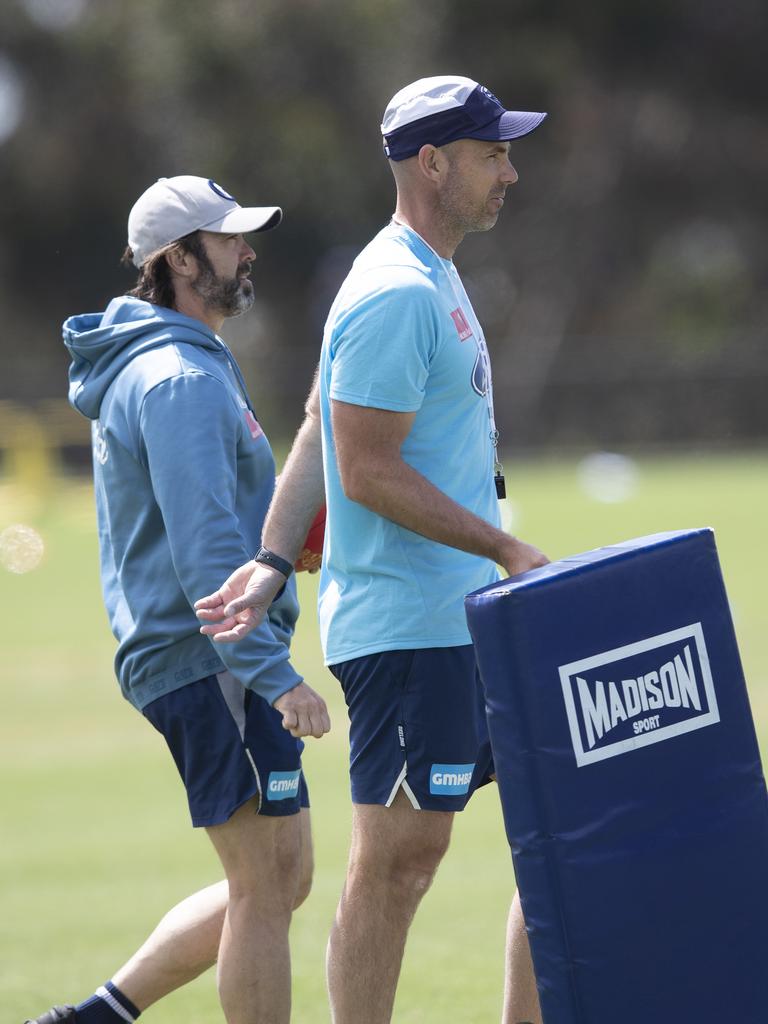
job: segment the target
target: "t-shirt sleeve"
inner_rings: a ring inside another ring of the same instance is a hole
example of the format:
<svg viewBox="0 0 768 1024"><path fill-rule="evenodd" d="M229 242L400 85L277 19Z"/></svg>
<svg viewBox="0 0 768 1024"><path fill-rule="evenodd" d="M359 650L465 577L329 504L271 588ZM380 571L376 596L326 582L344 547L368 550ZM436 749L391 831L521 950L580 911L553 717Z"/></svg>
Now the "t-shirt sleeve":
<svg viewBox="0 0 768 1024"><path fill-rule="evenodd" d="M421 274L397 268L377 268L375 282L367 281L362 294L341 313L332 327L330 398L352 404L403 412L417 411L422 405L430 365L434 357L438 340L437 311L434 292Z"/></svg>

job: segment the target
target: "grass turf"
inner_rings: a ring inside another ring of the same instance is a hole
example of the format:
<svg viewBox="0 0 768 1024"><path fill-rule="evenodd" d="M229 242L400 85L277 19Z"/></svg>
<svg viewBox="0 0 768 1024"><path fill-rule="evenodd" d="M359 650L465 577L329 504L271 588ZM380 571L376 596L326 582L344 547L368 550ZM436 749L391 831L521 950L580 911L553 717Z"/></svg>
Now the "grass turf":
<svg viewBox="0 0 768 1024"><path fill-rule="evenodd" d="M0 750L3 840L0 849L0 1003L10 1024L59 1002L80 1000L111 975L171 904L220 875L206 835L190 829L180 781L159 737L121 698L110 667L114 646L101 604L90 486L76 481L58 481L42 493L25 491L6 481L0 485L0 530L13 521L33 525L45 539L47 553L38 569L20 576L0 568L3 637L0 676L4 697ZM762 749L768 744L768 650L763 611L768 564L761 512L768 500L768 457L761 455L641 459L636 493L619 504L604 504L590 498L579 485L575 462L512 463L507 467L508 486L515 508L514 532L541 547L552 558L660 530L704 526L715 529ZM514 883L495 790L488 786L457 819L452 847L411 931L395 1012L398 1023L450 1020L460 1024L499 1019L505 916ZM343 880L350 817L346 768L346 718L336 683L321 665L313 607L316 577L300 577L304 611L294 646L298 669L327 697L335 723L331 735L307 745L305 764L311 788L316 852L314 892L295 918L292 933L295 1021L328 1020L323 974L324 945ZM211 972L145 1013L143 1020L175 1024L221 1020Z"/></svg>

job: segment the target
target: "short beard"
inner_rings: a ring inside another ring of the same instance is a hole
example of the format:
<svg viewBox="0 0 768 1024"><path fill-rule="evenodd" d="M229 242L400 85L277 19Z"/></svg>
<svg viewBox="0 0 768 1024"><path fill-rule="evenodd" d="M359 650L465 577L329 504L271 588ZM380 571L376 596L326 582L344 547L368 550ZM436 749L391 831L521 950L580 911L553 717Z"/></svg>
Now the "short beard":
<svg viewBox="0 0 768 1024"><path fill-rule="evenodd" d="M198 294L208 308L228 318L240 316L251 308L255 297L252 283L245 278L241 279L240 275L248 270L248 264L240 264L237 269L237 276L230 280L224 280L217 276L206 252L201 247L201 251L195 253L199 268L198 276L191 283L192 289Z"/></svg>
<svg viewBox="0 0 768 1024"><path fill-rule="evenodd" d="M474 197L469 198L460 173L456 170L453 159L449 157L451 164L451 171L441 198L441 219L448 230L462 237L469 233L487 231L497 223L498 215L489 214L487 210L474 208Z"/></svg>

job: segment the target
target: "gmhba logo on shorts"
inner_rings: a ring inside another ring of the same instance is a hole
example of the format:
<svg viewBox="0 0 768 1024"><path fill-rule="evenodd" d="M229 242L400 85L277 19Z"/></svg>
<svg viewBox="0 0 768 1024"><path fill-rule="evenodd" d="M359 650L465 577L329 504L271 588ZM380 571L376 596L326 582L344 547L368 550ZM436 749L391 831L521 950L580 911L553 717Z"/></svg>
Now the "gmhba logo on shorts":
<svg viewBox="0 0 768 1024"><path fill-rule="evenodd" d="M471 763L465 764L442 764L436 763L431 765L430 774L430 793L437 795L462 795L468 793L475 764Z"/></svg>
<svg viewBox="0 0 768 1024"><path fill-rule="evenodd" d="M581 767L720 722L719 713L701 622L561 666L559 672L576 762Z"/></svg>
<svg viewBox="0 0 768 1024"><path fill-rule="evenodd" d="M267 789L267 800L277 800L290 799L295 797L299 794L300 776L300 769L292 772L283 772L275 771L271 772L268 778Z"/></svg>

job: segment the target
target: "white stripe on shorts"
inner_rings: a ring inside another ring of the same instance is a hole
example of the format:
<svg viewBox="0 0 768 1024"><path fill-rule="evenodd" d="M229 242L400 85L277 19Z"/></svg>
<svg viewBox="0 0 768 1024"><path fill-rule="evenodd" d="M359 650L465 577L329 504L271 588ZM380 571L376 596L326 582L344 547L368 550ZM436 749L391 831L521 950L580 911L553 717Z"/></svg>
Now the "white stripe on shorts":
<svg viewBox="0 0 768 1024"><path fill-rule="evenodd" d="M243 686L228 670L224 672L217 674L216 678L223 697L238 729L242 741L245 741L245 690Z"/></svg>
<svg viewBox="0 0 768 1024"><path fill-rule="evenodd" d="M257 814L261 809L263 795L259 773L251 752L245 744L245 727L246 723L245 702L245 687L228 671L217 674L216 678L221 692L238 730L245 751L254 773L258 791L258 803Z"/></svg>
<svg viewBox="0 0 768 1024"><path fill-rule="evenodd" d="M385 806L390 807L396 795L398 790L401 786L407 797L414 808L420 810L420 806L416 797L406 780L407 772L407 761L403 763L403 767L395 782L392 790L386 802Z"/></svg>
<svg viewBox="0 0 768 1024"><path fill-rule="evenodd" d="M246 753L252 767L255 777L258 790L258 805L256 813L260 812L262 806L263 796L259 772L250 751L247 747L244 747Z"/></svg>

